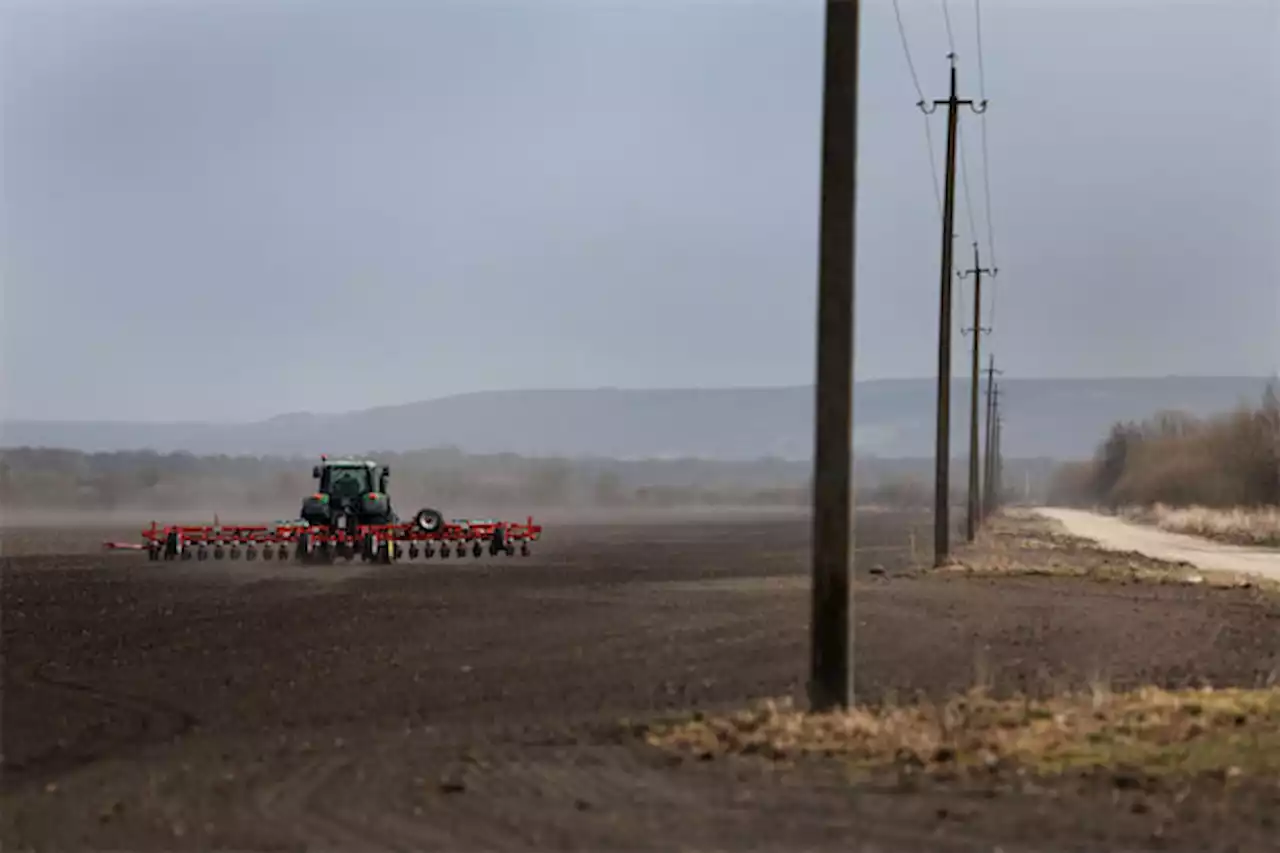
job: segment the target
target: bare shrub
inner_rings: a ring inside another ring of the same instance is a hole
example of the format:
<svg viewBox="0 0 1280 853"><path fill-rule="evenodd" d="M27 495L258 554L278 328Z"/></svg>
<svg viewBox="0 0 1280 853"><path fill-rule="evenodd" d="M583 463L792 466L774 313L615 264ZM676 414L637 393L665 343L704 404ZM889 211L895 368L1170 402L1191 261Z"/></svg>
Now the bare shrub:
<svg viewBox="0 0 1280 853"><path fill-rule="evenodd" d="M1053 502L1076 505L1100 505L1117 509L1123 507L1153 507L1226 509L1275 507L1280 505L1280 389L1272 382L1267 388L1260 403L1209 419L1199 419L1177 412L1162 412L1140 423L1116 423L1090 462L1065 464L1056 471L1051 491Z"/></svg>

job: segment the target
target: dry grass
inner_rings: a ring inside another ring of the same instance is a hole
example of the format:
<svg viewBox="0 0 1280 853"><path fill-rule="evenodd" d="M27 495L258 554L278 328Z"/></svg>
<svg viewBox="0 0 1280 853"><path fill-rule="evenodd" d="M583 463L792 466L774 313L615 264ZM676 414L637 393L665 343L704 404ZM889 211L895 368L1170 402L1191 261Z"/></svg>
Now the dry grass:
<svg viewBox="0 0 1280 853"><path fill-rule="evenodd" d="M1206 576L1189 563L1173 563L1152 558L1138 552L1126 553L1104 550L1088 540L1070 535L1059 522L1032 513L1011 509L989 519L973 544L956 548L952 562L942 570L975 575L1044 575L1078 577L1115 582L1204 583Z"/></svg>
<svg viewBox="0 0 1280 853"><path fill-rule="evenodd" d="M755 756L784 763L815 757L835 759L860 772L903 771L941 778L1009 772L1019 776L1051 776L1078 771L1128 772L1137 780L1155 777L1188 776L1273 778L1280 773L1280 687L1254 690L1209 690L1174 692L1146 688L1123 695L1101 689L1039 701L1026 698L997 700L977 690L943 704L865 707L829 714L806 714L778 701L726 716L700 716L646 728L643 736L649 744L680 756L708 760L725 756Z"/></svg>
<svg viewBox="0 0 1280 853"><path fill-rule="evenodd" d="M981 577L1004 576L1039 576L1074 577L1109 583L1203 584L1214 587L1252 589L1263 595L1280 594L1280 582L1234 572L1202 570L1190 563L1156 559L1139 552L1122 552L1103 549L1090 540L1070 535L1058 521L1013 508L989 519L974 543L958 546L951 561L942 571Z"/></svg>
<svg viewBox="0 0 1280 853"><path fill-rule="evenodd" d="M1202 506L1176 507L1158 504L1149 508L1128 508L1119 513L1128 519L1152 525L1167 531L1198 536L1218 541L1249 546L1280 547L1280 507L1217 509Z"/></svg>

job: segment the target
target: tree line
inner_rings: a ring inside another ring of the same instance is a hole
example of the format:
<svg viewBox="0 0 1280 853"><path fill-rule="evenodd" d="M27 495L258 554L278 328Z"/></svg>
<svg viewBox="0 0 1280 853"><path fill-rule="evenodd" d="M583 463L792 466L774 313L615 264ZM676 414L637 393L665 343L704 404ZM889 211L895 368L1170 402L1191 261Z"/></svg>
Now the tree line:
<svg viewBox="0 0 1280 853"><path fill-rule="evenodd" d="M1176 411L1161 412L1143 421L1115 423L1091 460L1066 464L1057 469L1051 485L1051 499L1059 504L1104 506L1111 508L1163 505L1176 507L1249 508L1280 505L1280 390L1274 382L1267 386L1260 401L1214 417L1198 418Z"/></svg>
<svg viewBox="0 0 1280 853"><path fill-rule="evenodd" d="M804 507L810 502L811 465L806 461L763 458L757 460L553 458L526 457L514 454L469 454L452 447L406 453L372 452L360 455L391 466L390 490L397 505L518 509L528 507ZM310 472L317 459L285 456L209 455L131 451L90 453L67 449L23 447L0 449L0 508L105 511L140 509L206 510L212 507L281 513L294 512L302 497L316 488ZM855 458L856 497L860 504L926 511L932 505L933 461L926 458L887 459L864 455ZM1024 468L1036 484L1044 481L1050 466L1049 460L1010 460L1006 468L1021 484ZM963 472L964 460L956 460L957 470Z"/></svg>
<svg viewBox="0 0 1280 853"><path fill-rule="evenodd" d="M366 455L392 468L390 491L405 505L426 502L445 505L530 503L542 506L732 504L738 505L799 504L807 500L807 467L777 459L743 463L719 463L702 460L649 460L636 462L523 457L514 454L470 455L450 448L409 453L370 453ZM144 451L97 453L45 448L0 449L0 506L29 509L44 508L111 510L139 507L204 508L214 501L246 508L290 507L315 488L310 467L319 460L270 456L212 456Z"/></svg>

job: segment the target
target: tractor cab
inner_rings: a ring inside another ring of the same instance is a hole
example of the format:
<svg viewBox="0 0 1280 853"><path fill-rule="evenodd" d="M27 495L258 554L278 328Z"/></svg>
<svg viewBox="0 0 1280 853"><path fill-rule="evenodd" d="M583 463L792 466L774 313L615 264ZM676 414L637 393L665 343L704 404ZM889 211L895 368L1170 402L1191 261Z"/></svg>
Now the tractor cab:
<svg viewBox="0 0 1280 853"><path fill-rule="evenodd" d="M330 461L326 459L324 464L313 468L313 477L318 480L318 491L323 494L353 498L369 492L386 492L389 478L389 468L384 466L376 483L375 478L376 463L371 461L360 461L340 460Z"/></svg>
<svg viewBox="0 0 1280 853"><path fill-rule="evenodd" d="M392 508L387 490L390 474L388 466L380 467L375 461L346 459L331 460L322 456L322 464L313 467L313 477L318 481L316 492L304 500L301 517L310 524L328 527L344 527L348 524L369 525L397 523L398 519Z"/></svg>

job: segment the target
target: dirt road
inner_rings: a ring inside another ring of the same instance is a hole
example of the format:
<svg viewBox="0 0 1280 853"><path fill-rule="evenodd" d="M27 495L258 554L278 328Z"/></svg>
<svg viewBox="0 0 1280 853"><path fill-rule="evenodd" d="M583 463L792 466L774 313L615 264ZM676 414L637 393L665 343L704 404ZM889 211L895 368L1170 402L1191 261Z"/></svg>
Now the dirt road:
<svg viewBox="0 0 1280 853"><path fill-rule="evenodd" d="M8 531L1 568L4 775L0 783L0 845L3 849L252 850L979 850L1142 848L1158 831L1164 850L1265 849L1275 836L1268 815L1280 814L1280 787L1233 793L1228 809L1219 786L1177 808L1119 805L1110 779L1069 779L1050 795L992 784L981 790L853 785L838 772L719 761L676 766L626 733L619 722L697 708L712 710L802 691L808 647L807 522L705 520L701 523L556 527L529 559L438 560L314 573L300 567L211 563L148 563L134 556L88 553L104 532ZM909 529L925 535L929 519L877 515L859 519L860 566L886 569L857 579L855 678L859 700L950 694L983 679L1002 691L1085 687L1105 671L1114 685L1256 684L1280 663L1277 605L1249 592L1178 585L1118 585L1048 577L1002 579L910 574Z"/></svg>
<svg viewBox="0 0 1280 853"><path fill-rule="evenodd" d="M1215 542L1197 537L1173 533L1111 517L1080 510L1060 508L1036 508L1034 512L1062 523L1070 534L1092 540L1108 550L1135 551L1156 559L1189 563L1200 569L1250 574L1280 581L1280 551L1272 549L1250 548Z"/></svg>

